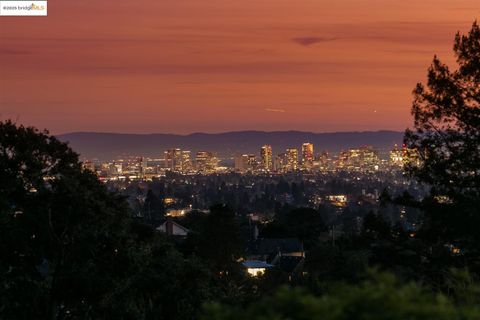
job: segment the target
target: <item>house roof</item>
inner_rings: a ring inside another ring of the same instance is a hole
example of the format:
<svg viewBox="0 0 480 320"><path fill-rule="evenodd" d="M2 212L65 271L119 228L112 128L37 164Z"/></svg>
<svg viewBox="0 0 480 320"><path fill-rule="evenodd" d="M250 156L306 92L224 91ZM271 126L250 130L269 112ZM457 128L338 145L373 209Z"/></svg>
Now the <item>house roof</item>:
<svg viewBox="0 0 480 320"><path fill-rule="evenodd" d="M274 266L263 261L253 260L247 260L243 262L242 265L247 268L256 268L254 269L269 268L274 267Z"/></svg>
<svg viewBox="0 0 480 320"><path fill-rule="evenodd" d="M181 230L187 233L191 232L190 231L190 230L183 226L179 224L172 220L172 222L171 220L172 225ZM161 225L156 228L156 230L166 232L167 226L167 222L169 221L166 221L161 224Z"/></svg>

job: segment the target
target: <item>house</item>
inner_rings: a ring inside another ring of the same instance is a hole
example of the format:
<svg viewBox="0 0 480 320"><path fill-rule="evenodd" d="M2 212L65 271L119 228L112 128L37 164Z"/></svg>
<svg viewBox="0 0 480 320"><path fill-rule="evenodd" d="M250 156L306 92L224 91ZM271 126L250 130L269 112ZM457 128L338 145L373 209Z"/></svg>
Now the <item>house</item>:
<svg viewBox="0 0 480 320"><path fill-rule="evenodd" d="M251 276L255 277L261 275L263 275L267 269L275 267L276 266L267 263L263 261L253 260L247 260L242 263L242 264L247 270L248 274Z"/></svg>
<svg viewBox="0 0 480 320"><path fill-rule="evenodd" d="M293 238L262 238L254 241L247 249L247 258L243 264L247 268L247 272L264 273L266 269L273 267L277 267L291 275L300 271L304 261L305 255L303 244L299 239Z"/></svg>
<svg viewBox="0 0 480 320"><path fill-rule="evenodd" d="M186 228L179 224L174 221L173 221L172 217L167 217L166 221L156 228L156 230L165 233L169 236L173 236L186 237L190 231Z"/></svg>

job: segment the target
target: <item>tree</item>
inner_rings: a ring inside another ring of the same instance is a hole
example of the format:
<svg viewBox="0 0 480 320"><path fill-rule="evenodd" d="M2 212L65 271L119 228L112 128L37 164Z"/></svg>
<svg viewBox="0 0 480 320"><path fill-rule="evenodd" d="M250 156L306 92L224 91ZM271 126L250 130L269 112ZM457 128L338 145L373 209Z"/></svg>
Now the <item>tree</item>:
<svg viewBox="0 0 480 320"><path fill-rule="evenodd" d="M311 248L319 242L319 238L322 232L326 231L326 227L323 221L321 214L316 210L309 208L299 208L291 209L290 207L286 207L288 213L284 214L280 213L276 215L275 220L267 225L261 232L262 237L272 238L295 237L301 240L307 248Z"/></svg>
<svg viewBox="0 0 480 320"><path fill-rule="evenodd" d="M309 294L299 289L290 289L284 288L271 297L265 297L242 310L236 308L218 304L209 304L203 319L216 320L240 320L245 319L254 320L258 319L299 320L315 319L332 320L346 320L350 319L371 320L401 320L405 319L432 320L478 319L480 315L480 310L475 302L456 305L453 301L440 294L434 294L414 283L402 285L391 274L379 274L355 287L349 286L342 286L320 297Z"/></svg>
<svg viewBox="0 0 480 320"><path fill-rule="evenodd" d="M456 34L454 49L458 69L453 71L436 56L428 71L428 81L426 85L418 83L414 91L414 100L412 108L412 113L414 117L414 130L407 130L405 136L405 143L409 149L414 150L414 157L417 153L421 160L418 165L415 160L407 166L408 171L421 181L433 186L436 193L452 197L465 196L479 197L480 193L480 27L476 21L467 35Z"/></svg>
<svg viewBox="0 0 480 320"><path fill-rule="evenodd" d="M42 132L30 127L18 126L10 121L0 122L0 319L133 319L149 317L157 319L191 319L210 293L210 275L198 260L186 260L160 235L155 232L152 227L135 223L124 198L110 191L91 173L83 169L77 155L68 146L46 132Z"/></svg>
<svg viewBox="0 0 480 320"><path fill-rule="evenodd" d="M454 51L458 68L453 71L436 56L428 71L428 81L426 85L418 84L414 91L414 100L412 108L414 119L414 129L405 131L405 139L410 161L406 166L407 171L421 182L431 186L431 195L416 205L425 212L422 229L419 235L430 247L429 252L437 252L442 256L446 246L454 246L462 252L455 261L472 267L480 252L480 234L477 229L480 224L480 48L480 27L476 21L467 35L456 34ZM478 273L480 269L477 262Z"/></svg>
<svg viewBox="0 0 480 320"><path fill-rule="evenodd" d="M237 260L242 256L244 248L244 244L241 237L240 231L240 227L236 220L235 214L226 206L221 204L210 207L210 213L198 221L201 225L193 226L194 230L189 236L187 240L192 248L194 253L207 261L216 272L222 272L230 270L234 266L238 265Z"/></svg>
<svg viewBox="0 0 480 320"><path fill-rule="evenodd" d="M165 209L162 199L160 199L150 188L147 193L144 205L144 212L145 220L150 223L154 224L159 222L163 217L164 219Z"/></svg>
<svg viewBox="0 0 480 320"><path fill-rule="evenodd" d="M0 261L2 312L5 318L25 317L54 318L83 311L87 308L99 309L107 287L112 287L127 267L114 269L115 262L124 258L128 213L125 202L107 191L93 175L83 170L77 156L67 145L48 135L31 128L19 127L8 121L0 124L0 257ZM106 275L99 279L100 274Z"/></svg>

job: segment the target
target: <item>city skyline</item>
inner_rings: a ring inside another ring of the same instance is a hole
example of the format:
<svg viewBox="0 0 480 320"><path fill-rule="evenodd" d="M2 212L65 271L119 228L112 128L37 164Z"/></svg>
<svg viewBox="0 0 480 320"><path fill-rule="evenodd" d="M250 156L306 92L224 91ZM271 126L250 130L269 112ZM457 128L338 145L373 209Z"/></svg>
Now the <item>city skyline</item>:
<svg viewBox="0 0 480 320"><path fill-rule="evenodd" d="M193 132L218 132L248 130L299 130L321 132L380 130L384 129L402 131L411 124L410 108L412 99L411 92L416 83L426 80L426 69L435 54L450 65L453 61L451 39L457 31L465 32L479 13L477 1L401 1L285 1L264 0L238 2L227 0L187 1L161 1L142 0L134 4L109 1L56 2L50 4L48 18L3 17L0 21L0 72L0 119L18 119L19 123L48 129L54 134L78 131L137 133L168 132L183 134Z"/></svg>
<svg viewBox="0 0 480 320"><path fill-rule="evenodd" d="M354 148L331 154L325 150L315 153L313 143L306 142L301 145L301 155L299 149L293 146L276 153L272 151L271 145L263 145L258 149L258 153L243 154L237 152L233 157L233 163L224 162L225 159L218 158L216 153L204 150L198 151L194 154L189 150L183 150L179 148L173 148L164 151L164 157L158 157L150 158L143 155L120 157L106 161L87 159L83 161L83 167L96 174L101 181L135 179L150 180L163 177L168 172L189 176L198 174L207 175L227 174L232 173L262 175L281 175L289 173L323 174L328 173L354 173L395 172L402 171L405 164L419 163L417 151L406 147L395 145L391 148L386 156L380 156L379 150L367 145Z"/></svg>

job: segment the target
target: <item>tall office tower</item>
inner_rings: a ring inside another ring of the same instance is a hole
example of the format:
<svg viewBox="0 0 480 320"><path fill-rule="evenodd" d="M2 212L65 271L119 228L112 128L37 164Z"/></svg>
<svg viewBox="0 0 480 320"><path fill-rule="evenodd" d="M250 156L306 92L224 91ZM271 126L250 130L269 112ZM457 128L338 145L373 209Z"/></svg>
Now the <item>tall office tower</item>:
<svg viewBox="0 0 480 320"><path fill-rule="evenodd" d="M181 150L177 148L178 149L170 149L166 151L165 152L165 168L169 169L172 171L181 171L182 154Z"/></svg>
<svg viewBox="0 0 480 320"><path fill-rule="evenodd" d="M295 148L288 148L287 150L286 148L287 168L286 166L287 171L296 171L298 168L298 150Z"/></svg>
<svg viewBox="0 0 480 320"><path fill-rule="evenodd" d="M186 173L191 171L192 170L191 155L191 151L182 151L181 156L181 169L182 173Z"/></svg>
<svg viewBox="0 0 480 320"><path fill-rule="evenodd" d="M195 162L197 171L205 173L213 173L216 169L219 162L218 158L212 153L207 151L198 151L196 154Z"/></svg>
<svg viewBox="0 0 480 320"><path fill-rule="evenodd" d="M205 171L206 169L206 164L208 160L209 156L209 152L205 151L199 151L196 153L195 162L195 167L197 171Z"/></svg>
<svg viewBox="0 0 480 320"><path fill-rule="evenodd" d="M241 173L245 173L248 169L248 162L249 158L247 154L236 154L235 157L235 171Z"/></svg>
<svg viewBox="0 0 480 320"><path fill-rule="evenodd" d="M261 149L261 166L265 171L269 172L273 170L272 148L271 146L272 145L264 145Z"/></svg>
<svg viewBox="0 0 480 320"><path fill-rule="evenodd" d="M140 157L137 159L138 163L138 167L139 177L143 178L145 175L147 168L147 158L143 157Z"/></svg>
<svg viewBox="0 0 480 320"><path fill-rule="evenodd" d="M312 143L304 143L302 146L302 168L305 169L310 169L313 167L314 155L314 147Z"/></svg>

